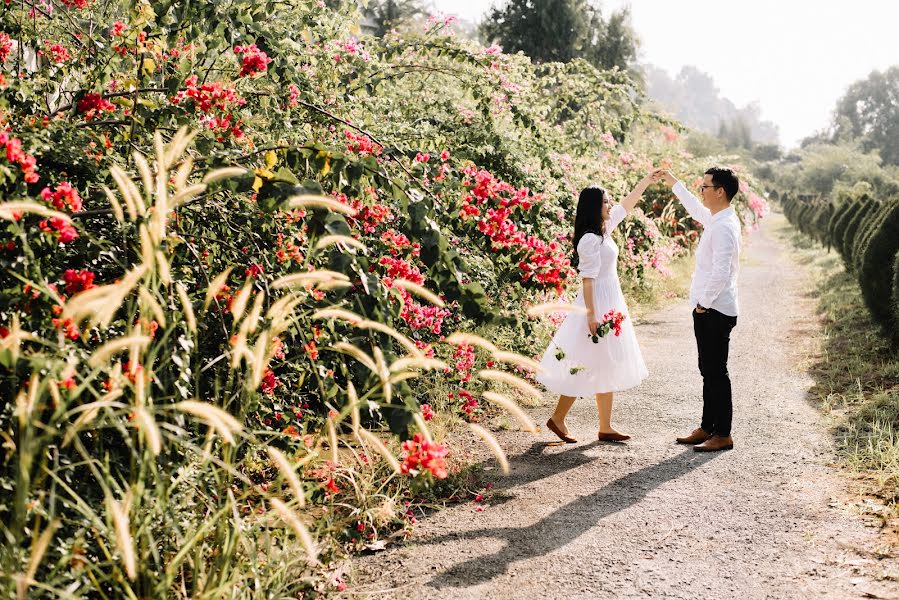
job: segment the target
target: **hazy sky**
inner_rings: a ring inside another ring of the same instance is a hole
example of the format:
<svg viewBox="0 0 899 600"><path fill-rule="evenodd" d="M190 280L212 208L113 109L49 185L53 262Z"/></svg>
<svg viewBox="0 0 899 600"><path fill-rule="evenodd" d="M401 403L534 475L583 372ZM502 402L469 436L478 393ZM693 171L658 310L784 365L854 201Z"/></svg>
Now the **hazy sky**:
<svg viewBox="0 0 899 600"><path fill-rule="evenodd" d="M801 138L827 126L836 101L853 81L866 77L873 70L881 70L899 63L899 3L892 0L816 1L804 0L680 0L676 2L657 0L604 0L599 4L608 11L627 5L631 6L633 24L642 42L640 60L664 68L673 76L685 65L694 65L712 76L722 95L740 106L756 100L761 104L762 118L776 122L780 129L781 142L787 146L796 145ZM489 0L432 0L432 5L442 12L477 21L495 1Z"/></svg>

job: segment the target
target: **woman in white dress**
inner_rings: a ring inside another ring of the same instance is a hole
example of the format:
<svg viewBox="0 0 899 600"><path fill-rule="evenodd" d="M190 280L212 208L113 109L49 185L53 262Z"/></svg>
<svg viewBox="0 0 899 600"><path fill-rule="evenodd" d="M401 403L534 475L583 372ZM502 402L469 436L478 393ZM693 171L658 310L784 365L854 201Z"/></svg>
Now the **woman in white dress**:
<svg viewBox="0 0 899 600"><path fill-rule="evenodd" d="M647 377L648 373L637 342L617 273L618 248L612 237L612 232L635 207L647 187L657 180L650 174L638 183L634 190L619 204L613 206L609 193L601 187L588 187L580 193L575 220L573 241L576 263L583 285L573 304L583 310L569 313L543 355L537 380L549 390L561 395L555 410L546 426L566 443L576 443L565 423L565 418L577 397L595 395L599 416L599 441L622 442L631 438L612 429L611 417L614 392L634 387ZM618 335L611 332L602 337L593 338L602 319L612 309L625 315Z"/></svg>

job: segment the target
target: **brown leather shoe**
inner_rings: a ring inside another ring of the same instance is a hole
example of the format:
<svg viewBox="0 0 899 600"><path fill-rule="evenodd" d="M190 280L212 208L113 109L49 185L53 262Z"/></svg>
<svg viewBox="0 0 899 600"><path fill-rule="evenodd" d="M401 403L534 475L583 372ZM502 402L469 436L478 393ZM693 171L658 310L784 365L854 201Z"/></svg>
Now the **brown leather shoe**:
<svg viewBox="0 0 899 600"><path fill-rule="evenodd" d="M567 443L575 443L578 441L576 439L562 432L562 431L553 421L551 417L546 424L547 428L554 433L563 441Z"/></svg>
<svg viewBox="0 0 899 600"><path fill-rule="evenodd" d="M690 434L688 436L676 438L676 442L680 444L690 444L688 445L700 444L706 441L712 437L712 434L707 432L700 427L696 429Z"/></svg>
<svg viewBox="0 0 899 600"><path fill-rule="evenodd" d="M733 440L731 436L724 436L714 435L702 443L693 447L694 451L699 452L714 452L733 449Z"/></svg>
<svg viewBox="0 0 899 600"><path fill-rule="evenodd" d="M627 440L631 438L631 436L615 432L614 433L610 433L598 432L598 441L617 442L622 442Z"/></svg>

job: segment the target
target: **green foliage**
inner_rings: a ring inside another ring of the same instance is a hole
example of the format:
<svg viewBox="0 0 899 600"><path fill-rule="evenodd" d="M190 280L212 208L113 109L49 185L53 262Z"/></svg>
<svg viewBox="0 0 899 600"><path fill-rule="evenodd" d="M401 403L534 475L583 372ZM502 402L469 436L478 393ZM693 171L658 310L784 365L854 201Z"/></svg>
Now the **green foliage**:
<svg viewBox="0 0 899 600"><path fill-rule="evenodd" d="M538 2L527 0L507 0L501 6L494 6L482 26L482 33L486 39L498 43L507 52L512 53L521 51L535 62L568 62L576 58L582 58L599 69L612 69L627 70L635 60L638 42L629 22L630 18L629 9L625 8L614 13L607 19L587 0L549 0Z"/></svg>
<svg viewBox="0 0 899 600"><path fill-rule="evenodd" d="M893 321L892 308L895 302L893 296L894 266L899 248L899 199L894 198L886 202L879 219L864 247L858 269L859 279L866 304L877 322L895 334L899 331L899 322Z"/></svg>
<svg viewBox="0 0 899 600"><path fill-rule="evenodd" d="M899 165L899 104L896 99L899 95L899 66L892 66L883 72L874 71L865 79L857 81L851 85L843 97L838 100L835 112L833 136L838 140L857 140L864 150L877 152L886 164Z"/></svg>

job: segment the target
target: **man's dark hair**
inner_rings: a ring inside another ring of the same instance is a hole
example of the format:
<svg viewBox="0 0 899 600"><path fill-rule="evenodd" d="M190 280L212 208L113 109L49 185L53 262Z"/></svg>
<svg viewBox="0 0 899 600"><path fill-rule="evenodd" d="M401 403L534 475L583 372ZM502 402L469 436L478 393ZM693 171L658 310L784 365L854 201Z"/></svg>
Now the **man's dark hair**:
<svg viewBox="0 0 899 600"><path fill-rule="evenodd" d="M704 173L712 176L712 182L715 186L719 186L723 188L729 201L739 192L739 179L732 169L725 167L711 167Z"/></svg>

